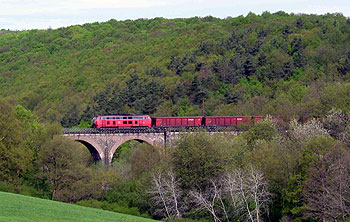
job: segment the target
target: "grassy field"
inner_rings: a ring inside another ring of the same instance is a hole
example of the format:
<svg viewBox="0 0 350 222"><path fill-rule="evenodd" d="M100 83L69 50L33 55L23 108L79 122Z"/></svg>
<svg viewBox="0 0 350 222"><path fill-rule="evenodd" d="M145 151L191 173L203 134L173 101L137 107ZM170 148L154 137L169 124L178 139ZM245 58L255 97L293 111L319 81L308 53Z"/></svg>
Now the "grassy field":
<svg viewBox="0 0 350 222"><path fill-rule="evenodd" d="M77 221L98 222L102 221L135 222L149 222L154 220L147 219L133 216L116 213L102 210L57 202L30 197L9 193L0 192L0 221L4 221L8 222L13 221L17 222L24 221Z"/></svg>

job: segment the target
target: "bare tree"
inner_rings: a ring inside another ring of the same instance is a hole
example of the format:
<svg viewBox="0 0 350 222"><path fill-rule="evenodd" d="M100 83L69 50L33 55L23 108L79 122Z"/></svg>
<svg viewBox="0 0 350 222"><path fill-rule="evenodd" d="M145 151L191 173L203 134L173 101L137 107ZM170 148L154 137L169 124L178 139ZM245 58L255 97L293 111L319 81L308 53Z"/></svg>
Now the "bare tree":
<svg viewBox="0 0 350 222"><path fill-rule="evenodd" d="M175 174L171 168L167 173L163 173L160 169L152 173L152 177L153 187L149 192L152 196L151 198L158 207L157 211L162 214L168 218L181 218L182 215L181 210L181 199L182 193L179 187L179 182L176 178Z"/></svg>
<svg viewBox="0 0 350 222"><path fill-rule="evenodd" d="M203 209L208 211L212 215L215 222L219 222L221 221L218 215L217 208L221 209L225 215L226 221L230 221L227 212L226 207L223 200L223 195L221 182L217 180L211 180L211 182L209 186L205 191L199 190L194 190L194 189L190 191L190 195L193 199L194 203L196 204L198 209Z"/></svg>
<svg viewBox="0 0 350 222"><path fill-rule="evenodd" d="M252 213L250 208L249 205L248 197L246 197L247 192L246 189L247 187L245 181L245 175L244 175L242 170L238 169L234 171L225 175L224 180L225 191L230 197L232 206L234 207L235 213L240 214L245 211L248 215L248 217L252 222L253 220L254 222Z"/></svg>
<svg viewBox="0 0 350 222"><path fill-rule="evenodd" d="M227 173L224 179L224 191L230 196L231 203L234 208L236 212L247 216L246 220L254 222L257 221L257 222L262 221L262 213L268 210L268 202L270 199L271 195L268 191L266 182L262 172L251 166L244 170L237 169L230 173Z"/></svg>
<svg viewBox="0 0 350 222"><path fill-rule="evenodd" d="M268 211L268 202L270 199L271 195L268 191L266 182L262 172L251 166L245 169L237 169L231 172L226 173L221 179L215 180L211 180L210 186L209 186L204 190L197 190L193 189L190 194L196 204L198 209L206 210L213 216L214 221L218 222L222 221L224 216L225 220L229 222L232 218L228 215L243 215L239 218L244 221L258 222L263 221L262 214ZM228 212L228 209L233 209L233 211ZM228 202L232 206L228 207Z"/></svg>

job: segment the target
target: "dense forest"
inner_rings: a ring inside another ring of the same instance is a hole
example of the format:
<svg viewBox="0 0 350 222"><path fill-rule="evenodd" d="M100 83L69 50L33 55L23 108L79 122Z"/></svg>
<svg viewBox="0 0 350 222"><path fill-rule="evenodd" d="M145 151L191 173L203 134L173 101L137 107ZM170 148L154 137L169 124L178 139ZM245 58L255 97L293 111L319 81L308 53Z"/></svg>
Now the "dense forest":
<svg viewBox="0 0 350 222"><path fill-rule="evenodd" d="M346 111L350 110L348 101L350 95L348 82L350 70L350 20L340 14L314 15L292 15L282 12L273 13L265 12L259 16L251 13L244 17L220 19L212 17L180 19L167 19L161 18L120 21L112 20L107 22L78 25L51 30L1 31L0 40L0 95L22 105L36 114L43 120L51 122L59 122L66 127L78 125L83 121L90 121L93 115L109 113L145 113L157 116L212 115L276 115L285 117L323 115L333 107Z"/></svg>
<svg viewBox="0 0 350 222"><path fill-rule="evenodd" d="M86 24L57 29L18 31L0 30L0 191L13 192L162 220L177 221L349 221L350 214L350 19L340 14L312 15L263 12L260 16L250 13L246 16L220 19L209 16L204 18L172 19L157 18ZM81 145L59 136L63 127L87 127L95 114L142 113L154 116L218 115L267 115L265 120L245 127L246 131L236 136L225 134L212 136L199 132L184 136L172 147L155 147L134 141L122 145L115 154L112 165L107 167L93 161L88 150ZM299 116L305 117L305 123L292 120Z"/></svg>

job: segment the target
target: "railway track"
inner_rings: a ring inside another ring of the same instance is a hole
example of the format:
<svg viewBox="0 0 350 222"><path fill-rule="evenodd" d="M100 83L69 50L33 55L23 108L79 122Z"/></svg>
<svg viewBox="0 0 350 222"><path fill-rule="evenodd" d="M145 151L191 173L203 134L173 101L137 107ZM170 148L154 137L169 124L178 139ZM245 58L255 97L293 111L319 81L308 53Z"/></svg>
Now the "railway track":
<svg viewBox="0 0 350 222"><path fill-rule="evenodd" d="M150 127L140 128L142 127L134 128L80 128L64 128L64 134L114 134L147 133L156 133L179 132L225 132L240 131L244 131L241 129L236 128L238 127L226 127L222 126L220 127Z"/></svg>

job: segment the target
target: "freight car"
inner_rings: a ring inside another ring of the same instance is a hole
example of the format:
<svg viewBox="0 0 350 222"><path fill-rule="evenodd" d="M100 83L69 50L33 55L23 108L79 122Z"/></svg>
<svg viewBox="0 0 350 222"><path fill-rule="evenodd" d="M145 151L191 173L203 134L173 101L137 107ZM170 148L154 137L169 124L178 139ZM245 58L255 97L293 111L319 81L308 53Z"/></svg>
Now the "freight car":
<svg viewBox="0 0 350 222"><path fill-rule="evenodd" d="M153 117L152 120L152 126L157 127L198 127L203 125L203 117Z"/></svg>
<svg viewBox="0 0 350 222"><path fill-rule="evenodd" d="M208 117L204 117L203 125L208 127L223 126L237 126L241 124L250 124L253 120L253 122L257 122L265 118L263 117L265 116L206 116Z"/></svg>

